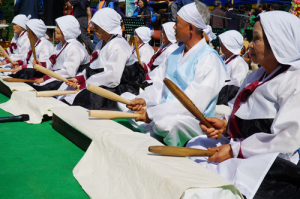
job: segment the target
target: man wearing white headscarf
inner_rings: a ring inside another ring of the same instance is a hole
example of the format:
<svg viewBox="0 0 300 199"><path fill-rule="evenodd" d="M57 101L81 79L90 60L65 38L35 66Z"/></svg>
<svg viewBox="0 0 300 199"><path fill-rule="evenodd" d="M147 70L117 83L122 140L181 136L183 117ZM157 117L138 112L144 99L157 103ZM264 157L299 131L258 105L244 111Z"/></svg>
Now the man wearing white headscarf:
<svg viewBox="0 0 300 199"><path fill-rule="evenodd" d="M65 78L70 78L75 77L78 72L82 72L89 64L90 60L87 52L83 45L76 39L81 33L79 23L75 17L70 15L68 15L56 19L57 27L55 31L55 38L61 41L54 49L53 53L47 61L49 66L48 70L49 69L60 75ZM56 90L60 87L63 82L47 75L43 75L43 77L35 80L35 84L31 84L37 91L48 90Z"/></svg>
<svg viewBox="0 0 300 199"><path fill-rule="evenodd" d="M79 85L81 90L76 94L63 96L58 99L63 99L68 103L72 105L79 105L89 109L116 109L116 103L93 93L87 90L86 87L90 84L101 87L116 93L120 94L118 89L121 82L121 78L125 67L125 63L131 54L131 49L127 41L122 36L122 31L120 23L121 17L115 10L108 8L104 8L96 12L96 13L91 20L95 28L96 34L100 41L95 48L95 50L92 54L92 58L90 62L90 66L85 69L82 73L79 74L74 78L68 80L73 83L67 85L63 83L59 90L74 89Z"/></svg>
<svg viewBox="0 0 300 199"><path fill-rule="evenodd" d="M28 51L30 46L30 42L27 34L26 33L26 25L25 25L31 17L30 14L27 18L25 15L20 14L20 15L15 16L12 22L13 24L14 37L12 38L11 43L7 49L6 50L6 51L12 60L15 61L22 59ZM11 62L7 59L4 60L2 60L1 65L5 65Z"/></svg>
<svg viewBox="0 0 300 199"><path fill-rule="evenodd" d="M197 137L189 141L187 147L206 149L217 152L209 158L193 157L190 158L231 181L247 199L257 199L270 198L274 199L289 198L300 198L300 173L298 148L300 148L300 108L299 104L300 94L300 86L299 82L300 70L300 23L299 19L292 14L280 11L260 13L253 28L253 39L249 45L252 61L262 66L246 77L236 97L229 104L232 108L231 116L223 116L224 119L206 118L214 127L209 129L204 125L200 126L207 136ZM219 140L210 139L216 137L217 133L225 135Z"/></svg>
<svg viewBox="0 0 300 199"><path fill-rule="evenodd" d="M147 133L161 140L168 145L177 146L184 146L188 140L202 133L198 124L199 122L175 97L163 84L163 79L168 78L174 82L195 104L197 108L207 116L215 116L215 107L218 94L224 83L226 75L226 70L223 62L216 51L211 48L206 42L203 36L203 31L211 39L215 39L215 35L211 32L211 27L207 24L209 21L209 11L205 4L197 1L181 8L177 16L177 22L175 26L176 40L184 43L170 55L165 63L166 73L161 73L158 78L161 81L154 81L153 85L137 97L133 96L127 98L132 102L127 108L118 103L120 109L128 112L137 111L142 115L135 120L138 121L128 120L134 127L145 133ZM142 109L143 106L147 106L147 109Z"/></svg>
<svg viewBox="0 0 300 199"><path fill-rule="evenodd" d="M234 30L229 30L219 35L220 44L221 44L222 53L224 53L221 58L223 59L226 65L227 71L227 76L223 87L219 94L217 105L221 105L222 104L228 106L228 102L234 98L240 87L246 77L249 70L248 64L244 60L241 56L239 56L240 52L243 47L243 37L238 31Z"/></svg>
<svg viewBox="0 0 300 199"><path fill-rule="evenodd" d="M47 29L43 21L39 19L30 19L26 24L27 30L28 32L28 29L32 31L33 39L34 44L35 48L36 57L40 64L44 67L48 68L51 66L47 62L53 51L54 47L52 43L48 41L45 37L45 33ZM30 49L23 58L15 62L11 63L11 65L14 69L13 73L20 70L29 68L33 68L33 64L34 58L31 47Z"/></svg>
<svg viewBox="0 0 300 199"><path fill-rule="evenodd" d="M154 51L152 47L150 46L148 42L151 40L151 36L153 35L154 31L147 27L140 27L136 29L135 30L135 37L137 37L137 42L140 56L141 64L147 64L150 60L154 53ZM130 58L127 61L126 65L131 65L138 61L136 50L134 45L133 44L132 51Z"/></svg>

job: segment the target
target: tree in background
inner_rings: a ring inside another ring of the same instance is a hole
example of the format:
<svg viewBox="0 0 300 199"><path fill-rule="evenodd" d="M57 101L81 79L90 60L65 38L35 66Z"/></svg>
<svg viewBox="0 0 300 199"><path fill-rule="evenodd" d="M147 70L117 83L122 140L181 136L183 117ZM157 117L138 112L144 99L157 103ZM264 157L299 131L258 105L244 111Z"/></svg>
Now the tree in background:
<svg viewBox="0 0 300 199"><path fill-rule="evenodd" d="M6 22L11 22L14 16L14 0L2 0L2 4L1 8L3 15L3 20L6 20Z"/></svg>

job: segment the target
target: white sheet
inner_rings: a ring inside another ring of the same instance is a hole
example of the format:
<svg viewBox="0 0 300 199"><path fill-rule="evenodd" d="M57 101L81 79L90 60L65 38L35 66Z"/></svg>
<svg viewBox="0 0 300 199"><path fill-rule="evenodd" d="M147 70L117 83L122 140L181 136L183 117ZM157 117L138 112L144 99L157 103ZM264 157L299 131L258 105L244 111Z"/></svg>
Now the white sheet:
<svg viewBox="0 0 300 199"><path fill-rule="evenodd" d="M3 75L0 75L0 81L2 81L4 85L6 85L12 92L17 91L34 91L35 89L27 84L20 82L9 82L3 81L3 78L11 78L11 77Z"/></svg>

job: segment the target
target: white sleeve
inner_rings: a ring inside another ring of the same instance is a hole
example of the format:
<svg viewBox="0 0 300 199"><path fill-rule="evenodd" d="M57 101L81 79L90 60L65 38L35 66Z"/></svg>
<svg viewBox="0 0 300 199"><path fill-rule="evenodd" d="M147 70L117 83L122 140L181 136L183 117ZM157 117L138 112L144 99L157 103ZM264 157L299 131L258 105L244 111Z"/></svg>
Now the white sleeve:
<svg viewBox="0 0 300 199"><path fill-rule="evenodd" d="M141 62L142 64L145 63L147 65L154 54L154 51L150 45L146 45L148 46L144 46L144 48L141 48L140 53Z"/></svg>
<svg viewBox="0 0 300 199"><path fill-rule="evenodd" d="M203 58L197 65L195 71L195 75L193 81L189 85L184 92L191 100L201 112L204 112L211 101L217 96L221 89L224 83L226 77L226 73L224 69L223 65L220 59L215 54L211 53ZM147 111L149 118L152 119L156 116L163 114L169 113L184 114L191 115L187 109L176 99L153 107L148 108Z"/></svg>
<svg viewBox="0 0 300 199"><path fill-rule="evenodd" d="M25 63L28 51L29 51L30 47L30 42L28 38L24 39L22 39L22 41L17 53L14 53L11 55L10 56L13 61L17 61L20 60L24 62L22 63Z"/></svg>
<svg viewBox="0 0 300 199"><path fill-rule="evenodd" d="M240 87L247 75L249 69L247 63L242 59L238 59L237 61L231 70L230 79L230 81L226 84L229 85L234 85L238 87Z"/></svg>

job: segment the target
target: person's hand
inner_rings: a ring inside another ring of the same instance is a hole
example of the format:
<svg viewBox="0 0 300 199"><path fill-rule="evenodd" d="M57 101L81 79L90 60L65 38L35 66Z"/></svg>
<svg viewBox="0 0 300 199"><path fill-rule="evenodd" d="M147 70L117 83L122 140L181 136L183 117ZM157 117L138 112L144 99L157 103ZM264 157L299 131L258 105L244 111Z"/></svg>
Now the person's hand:
<svg viewBox="0 0 300 199"><path fill-rule="evenodd" d="M144 107L146 106L146 103L144 99L142 98L136 98L138 99L134 99L130 101L130 105L125 106L133 111L139 111Z"/></svg>
<svg viewBox="0 0 300 199"><path fill-rule="evenodd" d="M23 67L16 67L12 69L12 73L15 73L23 69L21 68Z"/></svg>
<svg viewBox="0 0 300 199"><path fill-rule="evenodd" d="M139 114L141 115L134 120L136 121L142 121L146 123L149 123L153 120L150 120L148 116L147 111L146 109L142 109L139 111L135 111L134 113Z"/></svg>
<svg viewBox="0 0 300 199"><path fill-rule="evenodd" d="M78 80L76 78L72 78L67 80L71 83L66 83L67 85L75 89L77 89L78 84Z"/></svg>
<svg viewBox="0 0 300 199"><path fill-rule="evenodd" d="M233 154L232 149L230 144L224 144L226 145L222 145L218 147L208 148L209 151L216 151L216 152L213 156L209 157L209 161L212 162L222 162L228 159L233 158Z"/></svg>
<svg viewBox="0 0 300 199"><path fill-rule="evenodd" d="M1 65L6 65L7 63L4 59L0 64Z"/></svg>
<svg viewBox="0 0 300 199"><path fill-rule="evenodd" d="M44 82L45 82L43 78L39 78L35 80L35 83L39 85L40 84Z"/></svg>
<svg viewBox="0 0 300 199"><path fill-rule="evenodd" d="M95 29L94 28L93 24L92 24L89 20L88 25L90 29L91 30Z"/></svg>
<svg viewBox="0 0 300 199"><path fill-rule="evenodd" d="M10 65L14 68L20 67L19 66L18 62L12 62Z"/></svg>
<svg viewBox="0 0 300 199"><path fill-rule="evenodd" d="M218 137L218 133L224 134L226 133L227 125L227 121L225 119L221 120L217 118L215 118L205 117L210 124L215 128L209 128L203 124L201 123L200 122L200 126L203 132L205 132L208 138L210 138L214 139Z"/></svg>
<svg viewBox="0 0 300 199"><path fill-rule="evenodd" d="M3 53L1 51L0 53L0 57L4 57ZM0 0L0 2L1 2L1 1ZM1 5L0 4L0 6L1 6Z"/></svg>
<svg viewBox="0 0 300 199"><path fill-rule="evenodd" d="M33 60L32 63L33 66L37 65L35 64L41 65L41 63L37 60Z"/></svg>

